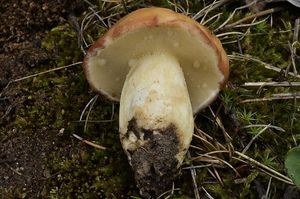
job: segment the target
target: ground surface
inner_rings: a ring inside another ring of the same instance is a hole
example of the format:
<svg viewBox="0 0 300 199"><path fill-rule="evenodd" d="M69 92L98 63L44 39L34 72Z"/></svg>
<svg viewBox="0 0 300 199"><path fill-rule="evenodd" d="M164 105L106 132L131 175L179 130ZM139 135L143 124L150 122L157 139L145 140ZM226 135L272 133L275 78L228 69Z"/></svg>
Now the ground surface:
<svg viewBox="0 0 300 199"><path fill-rule="evenodd" d="M175 5L170 1L121 1L124 3L104 3L100 1L76 1L0 0L0 189L0 198L120 198L139 197L133 178L132 173L119 143L118 130L118 106L99 97L89 113L83 114L83 119L88 116L90 121L86 127L85 123L78 121L85 106L95 95L85 80L80 63L69 68L21 80L19 78L58 67L82 61L83 55L79 43L86 49L79 32L82 20L90 19L90 24L86 26L85 39L89 45L121 16L140 7L153 5L165 7L181 12L187 10L194 15L205 6L197 1L178 1ZM299 198L299 192L295 187L274 178L258 165L244 159L240 162L232 151L243 151L245 147L267 124L278 127L265 130L253 143L245 154L265 165L287 176L283 164L286 151L300 143L300 108L296 99L263 101L249 103L245 100L257 98L270 97L274 94L299 91L299 87L287 88L280 87L259 89L240 86L245 82L274 81L287 81L299 82L299 77L284 76L283 72L268 69L265 65L245 58L241 60L231 59L231 76L227 87L211 107L212 113L217 114L223 125L217 121L208 108L196 116L196 124L209 135L195 132L201 139L195 138L191 152L194 161L187 161L185 166L196 165L202 167L196 170L196 183L192 181L190 169L183 170L181 178L175 183L175 198L195 198L193 185L197 184L202 197L209 193L216 198L256 198L267 195L271 198ZM279 4L285 9L278 13L251 28L242 27L215 31L218 34L237 31L248 34L242 38L237 34L232 37L220 36L228 55L239 53L257 58L284 71L291 64L291 53L288 42L293 43L294 23L300 12L291 6ZM221 25L235 8L242 5L240 1L231 3L208 14L207 19L220 12L224 13L219 21L210 20L209 28L213 30ZM72 136L73 132L106 147L107 151L99 150L81 143ZM247 8L236 13L230 22L234 22L251 14ZM94 14L96 9L104 20L102 21ZM238 42L226 43L237 38ZM214 152L204 157L201 154ZM230 168L225 162L230 164L234 169ZM297 54L299 48L296 41ZM228 134L224 134L224 127Z"/></svg>
<svg viewBox="0 0 300 199"><path fill-rule="evenodd" d="M29 198L36 196L42 191L46 180L50 174L45 164L45 158L51 151L55 150L58 131L47 124L42 127L38 124L29 128L16 125L17 113L22 110L27 111L26 107L30 106L34 104L41 106L47 105L49 94L42 92L40 94L34 93L33 97L34 101L30 102L27 95L28 91L24 88L30 89L30 85L35 83L31 82L26 86L21 83L12 83L7 87L9 81L28 75L37 69L43 69L44 66L49 66L54 54L41 48L42 41L50 30L60 24L67 20L72 10L64 1L34 1L30 0L20 1L11 1L1 0L0 5L0 27L1 31L0 42L0 89L1 93L0 102L0 186L0 194L2 198L19 197L27 196ZM39 121L23 121L26 123L34 123Z"/></svg>

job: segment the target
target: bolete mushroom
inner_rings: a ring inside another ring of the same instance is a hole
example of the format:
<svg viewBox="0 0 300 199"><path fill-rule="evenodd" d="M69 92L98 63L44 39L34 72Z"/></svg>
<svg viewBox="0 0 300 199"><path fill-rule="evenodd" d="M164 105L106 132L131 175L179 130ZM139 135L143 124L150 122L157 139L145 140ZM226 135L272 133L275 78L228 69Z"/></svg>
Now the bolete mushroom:
<svg viewBox="0 0 300 199"><path fill-rule="evenodd" d="M134 171L136 181L142 196L149 198L153 196L157 196L170 188L174 179L177 175L191 141L194 129L193 115L213 101L226 81L229 73L227 57L218 39L214 36L204 27L188 17L163 8L144 8L133 12L123 18L119 21L89 49L84 60L84 69L87 80L94 89L111 100L120 101L119 123L120 139L125 152Z"/></svg>

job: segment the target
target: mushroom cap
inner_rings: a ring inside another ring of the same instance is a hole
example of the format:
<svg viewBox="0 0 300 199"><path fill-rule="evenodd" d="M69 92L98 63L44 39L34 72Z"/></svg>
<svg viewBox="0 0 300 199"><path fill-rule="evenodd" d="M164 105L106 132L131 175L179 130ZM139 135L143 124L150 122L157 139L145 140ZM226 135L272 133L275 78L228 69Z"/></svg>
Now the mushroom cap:
<svg viewBox="0 0 300 199"><path fill-rule="evenodd" d="M109 31L95 42L89 49L84 59L84 69L87 80L94 89L112 100L119 101L123 85L131 66L141 57L150 53L165 52L173 54L177 59L184 73L192 106L193 113L197 113L201 109L205 107L215 99L220 89L224 86L229 74L229 64L227 56L219 40L204 27L197 22L186 16L164 8L144 8L135 11L124 17L111 27Z"/></svg>

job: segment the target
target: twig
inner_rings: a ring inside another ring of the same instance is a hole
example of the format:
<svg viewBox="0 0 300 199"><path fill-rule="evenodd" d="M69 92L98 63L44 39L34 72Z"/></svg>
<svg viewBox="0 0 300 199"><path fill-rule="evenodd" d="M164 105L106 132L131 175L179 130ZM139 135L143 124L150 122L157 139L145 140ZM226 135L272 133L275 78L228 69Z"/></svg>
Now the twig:
<svg viewBox="0 0 300 199"><path fill-rule="evenodd" d="M296 47L295 49L289 41L288 40L288 44L291 54L291 64L293 67L293 71L294 75L297 75L298 74L295 61L296 53Z"/></svg>
<svg viewBox="0 0 300 199"><path fill-rule="evenodd" d="M293 69L295 76L298 72L297 71L295 60L296 54L297 48L296 50L295 44L299 43L298 42L299 30L300 18L297 18L295 21L294 29L293 40L292 44L291 45L289 41L288 43L291 53L291 58Z"/></svg>
<svg viewBox="0 0 300 199"><path fill-rule="evenodd" d="M290 82L284 81L286 82L247 82L241 85L243 87L298 87L300 86L300 82Z"/></svg>
<svg viewBox="0 0 300 199"><path fill-rule="evenodd" d="M264 102L268 101L281 100L287 100L296 99L300 99L300 96L277 96L275 97L269 97L259 98L249 99L243 100L238 103L242 104L249 103Z"/></svg>
<svg viewBox="0 0 300 199"><path fill-rule="evenodd" d="M298 42L299 34L300 19L300 18L297 18L295 21L294 31L293 38L293 44L296 42Z"/></svg>
<svg viewBox="0 0 300 199"><path fill-rule="evenodd" d="M233 23L226 25L221 29L226 29L234 27L239 24L244 23L242 22L248 21L252 19L267 15L273 13L283 10L283 8L279 7L275 7L277 8L273 8L259 12L254 14L241 19Z"/></svg>
<svg viewBox="0 0 300 199"><path fill-rule="evenodd" d="M298 100L294 99L293 106L293 113L291 115L291 125L290 130L294 143L295 146L298 146L297 140L295 136L293 131L294 127L294 122L297 121L296 114L298 108L297 107L297 101Z"/></svg>
<svg viewBox="0 0 300 199"><path fill-rule="evenodd" d="M277 97L300 97L300 91L295 91L295 92L281 93L276 94L272 94L272 96Z"/></svg>
<svg viewBox="0 0 300 199"><path fill-rule="evenodd" d="M91 142L86 140L79 136L75 134L72 134L74 137L83 142L91 146L101 150L106 150L107 148Z"/></svg>

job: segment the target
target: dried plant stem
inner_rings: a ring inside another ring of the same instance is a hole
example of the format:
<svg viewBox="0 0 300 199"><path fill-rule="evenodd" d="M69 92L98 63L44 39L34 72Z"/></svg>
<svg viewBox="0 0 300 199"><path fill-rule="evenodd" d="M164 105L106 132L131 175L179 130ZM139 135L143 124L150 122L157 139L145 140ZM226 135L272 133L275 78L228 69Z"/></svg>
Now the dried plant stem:
<svg viewBox="0 0 300 199"><path fill-rule="evenodd" d="M89 120L86 122L91 123L106 123L116 121L114 120ZM85 124L86 120L79 120L77 121L73 121L76 122L80 123L84 122Z"/></svg>
<svg viewBox="0 0 300 199"><path fill-rule="evenodd" d="M213 3L208 5L201 10L192 17L195 20L197 20L203 16L208 14L208 13L225 4L231 1L234 1L232 0L220 0L218 1L213 1ZM202 19L202 23L203 21L205 19Z"/></svg>
<svg viewBox="0 0 300 199"><path fill-rule="evenodd" d="M245 154L248 150L257 137L258 137L270 127L270 124L266 126L254 136L243 150L242 153Z"/></svg>
<svg viewBox="0 0 300 199"><path fill-rule="evenodd" d="M41 72L27 76L17 79L11 81L13 82L17 82L32 78L37 76L52 72L68 68L73 66L82 64L81 60L80 62L73 63L68 65L56 68L51 69L46 71Z"/></svg>
<svg viewBox="0 0 300 199"><path fill-rule="evenodd" d="M191 173L193 185L193 187L195 199L200 199L199 188L198 190L197 179L196 181L197 174L193 164L191 162L191 167L189 167ZM187 156L190 160L191 158L191 156L189 151L188 150Z"/></svg>
<svg viewBox="0 0 300 199"><path fill-rule="evenodd" d="M286 82L247 82L240 86L245 87L300 87L300 82L290 82L284 81Z"/></svg>
<svg viewBox="0 0 300 199"><path fill-rule="evenodd" d="M294 29L293 40L293 44L296 42L298 42L299 34L300 20L300 18L297 18L295 21Z"/></svg>
<svg viewBox="0 0 300 199"><path fill-rule="evenodd" d="M269 197L271 187L272 177L270 177L268 184L268 186L265 194L265 198L270 198L270 195Z"/></svg>
<svg viewBox="0 0 300 199"><path fill-rule="evenodd" d="M0 92L0 96L1 98L4 92L4 90L5 90L13 83L19 82L24 80L28 79L41 75L49 73L60 70L68 68L73 66L82 64L84 62L77 62L75 63L74 63L64 66L56 68L55 68L45 71L37 73L27 76L13 80L9 81L5 87L3 88L1 94Z"/></svg>
<svg viewBox="0 0 300 199"><path fill-rule="evenodd" d="M96 101L94 100L98 98L98 95L95 95L86 105L82 112L81 113L79 120L79 121L83 121L83 117L87 109L93 101Z"/></svg>
<svg viewBox="0 0 300 199"><path fill-rule="evenodd" d="M269 126L269 128L272 128L278 130L276 131L286 132L284 129L278 126L271 125L259 124L250 124L252 125L248 125L241 127L241 129L250 128L260 127L264 127Z"/></svg>
<svg viewBox="0 0 300 199"><path fill-rule="evenodd" d="M270 64L266 63L262 61L257 58L253 57L249 55L235 54L231 54L233 55L228 55L229 59L232 60L247 60L255 62L261 64L267 69L278 72L279 73L283 71L284 72L286 71L282 69L274 66ZM295 75L294 73L290 72L287 73L287 74L294 77L299 78L300 78L300 75Z"/></svg>
<svg viewBox="0 0 300 199"><path fill-rule="evenodd" d="M21 176L23 176L23 174L18 171L10 166L9 164L5 162L5 165L12 171L17 174Z"/></svg>
<svg viewBox="0 0 300 199"><path fill-rule="evenodd" d="M210 199L214 199L214 197L212 197L206 189L202 186L203 187L201 187L204 192L205 192L206 196Z"/></svg>
<svg viewBox="0 0 300 199"><path fill-rule="evenodd" d="M94 105L98 98L98 95L96 95L93 99L93 100L89 106L89 111L88 109L87 115L85 121L84 128L84 132L88 131L87 130L88 122L91 111Z"/></svg>
<svg viewBox="0 0 300 199"><path fill-rule="evenodd" d="M249 103L262 102L278 100L285 100L300 99L300 92L295 92L291 93L283 93L273 94L272 97L268 97L260 98L249 99L243 100L239 102L240 104Z"/></svg>
<svg viewBox="0 0 300 199"><path fill-rule="evenodd" d="M107 148L94 143L84 139L81 137L75 134L73 134L74 137L83 142L91 146L101 150L106 150Z"/></svg>
<svg viewBox="0 0 300 199"><path fill-rule="evenodd" d="M291 179L282 174L267 166L255 160L244 154L237 151L234 151L235 154L247 160L251 163L259 167L265 171L266 171L274 175L275 176L279 177L280 181L282 179L287 183L293 185L293 183Z"/></svg>
<svg viewBox="0 0 300 199"><path fill-rule="evenodd" d="M253 2L247 5L246 5L236 8L235 9L230 15L219 27L214 30L214 32L216 32L224 28L228 23L234 16L237 11L240 10L247 8L254 4L255 3L253 0Z"/></svg>
<svg viewBox="0 0 300 199"><path fill-rule="evenodd" d="M291 54L291 64L293 67L293 71L296 76L298 74L296 64L296 60L295 62L297 49L294 45L298 43L299 30L300 18L297 18L295 21L294 29L293 40L292 45L289 41L288 44ZM286 72L290 70L290 65L289 65L286 70Z"/></svg>
<svg viewBox="0 0 300 199"><path fill-rule="evenodd" d="M223 29L226 29L234 27L242 23L253 19L256 18L267 15L273 13L283 10L283 8L279 7L275 7L277 8L273 8L259 12L254 14L241 19L233 23L226 25L225 25Z"/></svg>

